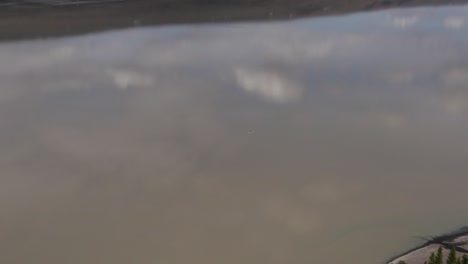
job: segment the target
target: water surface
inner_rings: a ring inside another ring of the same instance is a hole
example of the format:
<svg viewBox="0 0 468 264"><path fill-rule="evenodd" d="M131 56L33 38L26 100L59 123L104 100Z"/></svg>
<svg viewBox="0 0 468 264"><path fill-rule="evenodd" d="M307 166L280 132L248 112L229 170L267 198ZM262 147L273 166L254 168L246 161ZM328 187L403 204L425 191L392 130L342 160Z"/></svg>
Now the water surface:
<svg viewBox="0 0 468 264"><path fill-rule="evenodd" d="M139 28L73 37L0 43L0 263L77 263L98 264L151 263L172 264L343 263L358 259L364 264L379 263L419 242L414 236L441 233L466 224L468 132L468 7L405 9L347 16L272 23L249 23Z"/></svg>

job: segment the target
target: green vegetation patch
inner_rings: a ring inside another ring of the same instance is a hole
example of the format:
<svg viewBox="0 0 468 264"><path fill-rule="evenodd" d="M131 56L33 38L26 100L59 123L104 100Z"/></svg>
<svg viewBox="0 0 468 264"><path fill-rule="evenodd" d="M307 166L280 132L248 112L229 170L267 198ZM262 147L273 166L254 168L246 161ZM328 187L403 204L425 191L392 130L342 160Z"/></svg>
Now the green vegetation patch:
<svg viewBox="0 0 468 264"><path fill-rule="evenodd" d="M446 259L445 264L468 264L468 257L465 253L463 256L458 256L457 258L457 252L455 248L456 247L452 247L449 254ZM432 252L428 260L420 264L444 264L444 260L443 249L442 247L439 247L437 251L438 252ZM400 264L408 264L404 261L402 260L397 263Z"/></svg>

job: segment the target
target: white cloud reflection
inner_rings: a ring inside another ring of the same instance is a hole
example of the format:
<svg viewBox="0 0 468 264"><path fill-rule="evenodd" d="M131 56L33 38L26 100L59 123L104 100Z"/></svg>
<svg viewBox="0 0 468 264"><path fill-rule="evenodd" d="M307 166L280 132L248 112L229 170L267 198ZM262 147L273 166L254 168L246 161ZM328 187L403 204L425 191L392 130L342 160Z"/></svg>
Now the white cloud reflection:
<svg viewBox="0 0 468 264"><path fill-rule="evenodd" d="M393 23L395 27L402 28L406 28L411 27L417 24L419 20L419 17L417 16L397 16L392 18L392 23Z"/></svg>
<svg viewBox="0 0 468 264"><path fill-rule="evenodd" d="M151 76L129 70L111 69L108 72L113 80L114 84L121 90L125 90L131 87L148 87L154 84L154 80Z"/></svg>
<svg viewBox="0 0 468 264"><path fill-rule="evenodd" d="M459 16L453 16L449 17L444 20L444 24L447 28L454 29L461 29L465 24L465 17Z"/></svg>
<svg viewBox="0 0 468 264"><path fill-rule="evenodd" d="M242 89L249 93L255 94L267 100L280 103L288 102L299 99L302 93L302 89L292 81L288 79L270 71L258 70L251 70L239 68L235 72L237 82Z"/></svg>

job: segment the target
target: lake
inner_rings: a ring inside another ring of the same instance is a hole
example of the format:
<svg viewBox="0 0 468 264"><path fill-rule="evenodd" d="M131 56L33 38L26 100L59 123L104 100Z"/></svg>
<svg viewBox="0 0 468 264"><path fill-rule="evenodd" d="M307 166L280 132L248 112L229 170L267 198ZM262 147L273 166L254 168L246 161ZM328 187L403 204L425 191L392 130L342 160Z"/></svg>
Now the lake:
<svg viewBox="0 0 468 264"><path fill-rule="evenodd" d="M0 42L0 263L71 264L86 263L231 264L382 263L397 254L423 242L416 236L437 235L468 224L468 211L464 203L468 198L468 6L397 9L340 16L269 22L253 22L141 27L74 36Z"/></svg>

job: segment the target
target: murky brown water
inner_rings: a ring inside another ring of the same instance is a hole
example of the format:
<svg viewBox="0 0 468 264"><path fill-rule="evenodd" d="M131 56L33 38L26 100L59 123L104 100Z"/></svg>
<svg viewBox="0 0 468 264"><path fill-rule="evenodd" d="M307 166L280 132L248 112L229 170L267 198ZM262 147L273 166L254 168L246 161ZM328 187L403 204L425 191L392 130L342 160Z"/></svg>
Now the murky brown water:
<svg viewBox="0 0 468 264"><path fill-rule="evenodd" d="M441 233L467 224L468 116L468 11L466 7L405 9L341 17L258 24L253 23L145 28L58 39L0 43L0 263L94 264L155 263L165 264L350 263L378 263L419 242L414 236Z"/></svg>

